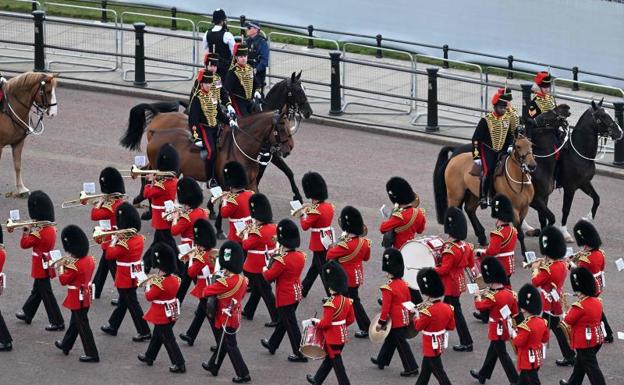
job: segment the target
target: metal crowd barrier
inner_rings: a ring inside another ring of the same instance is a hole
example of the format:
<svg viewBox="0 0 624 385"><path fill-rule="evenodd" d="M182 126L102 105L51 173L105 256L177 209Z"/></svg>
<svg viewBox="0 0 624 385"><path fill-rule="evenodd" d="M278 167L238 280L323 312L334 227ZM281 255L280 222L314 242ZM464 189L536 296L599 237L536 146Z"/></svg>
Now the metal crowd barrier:
<svg viewBox="0 0 624 385"><path fill-rule="evenodd" d="M32 31L33 27L33 16L13 13L0 12L0 57L5 59L0 60L0 64L11 64L28 63L34 61L34 53L33 49L34 45L33 35ZM15 40L17 36L20 40Z"/></svg>

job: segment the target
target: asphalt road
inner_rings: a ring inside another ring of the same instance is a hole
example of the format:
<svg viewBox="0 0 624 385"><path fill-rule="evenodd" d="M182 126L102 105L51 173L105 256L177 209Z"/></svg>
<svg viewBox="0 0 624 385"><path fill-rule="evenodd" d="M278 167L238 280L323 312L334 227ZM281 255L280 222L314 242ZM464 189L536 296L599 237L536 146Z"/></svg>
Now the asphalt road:
<svg viewBox="0 0 624 385"><path fill-rule="evenodd" d="M190 384L199 382L230 383L233 370L227 358L218 378L214 378L200 367L201 362L209 357L209 346L214 343L208 329L203 329L193 348L180 343L187 363L187 374L173 375L167 372L169 361L163 348L153 368L136 361L136 356L147 348L147 343L132 343L134 330L130 317L126 318L117 337L110 337L98 331L113 310L108 301L117 295L109 278L102 298L94 303L89 315L101 356L100 364L80 364L76 358L83 352L79 341L68 358L52 345L62 334L43 331L47 320L42 306L30 327L13 317L30 291L30 253L18 248L19 234L4 234L8 258L5 268L9 286L0 300L0 307L15 341L13 352L0 354L0 384L27 384L45 382L50 385L72 383L95 384L142 384L171 381L181 384ZM380 267L380 236L376 231L380 221L378 209L384 203L389 204L385 191L385 182L391 175L400 175L408 179L419 194L429 219L425 234L442 234L442 228L435 221L431 175L438 149L436 145L305 123L296 137L296 148L287 160L299 179L307 170L316 170L325 176L336 212L349 203L362 211L375 247L371 261L365 265L366 281L360 292L371 319L379 310L376 300L384 280ZM58 91L59 115L53 120L46 120L46 130L40 137L28 137L23 160L24 181L31 190L42 189L49 193L55 202L59 228L74 222L90 233L92 227L87 208L60 210L61 201L76 198L84 182L96 182L101 168L110 165L128 169L135 155L118 146L118 139L125 128L129 109L145 99L61 89ZM604 297L606 312L614 330L624 330L624 317L618 295L624 292L623 273L618 273L613 261L620 257L624 244L621 202L622 184L620 180L597 176L594 181L602 200L596 221L604 242L609 261L607 265L607 288ZM261 305L254 321L244 321L238 339L255 384L304 384L306 373L314 373L320 363L311 361L306 364L287 362L288 344L285 340L275 356L271 356L259 344L260 338L268 338L272 330L262 327L268 319L266 309ZM390 367L380 371L370 363L369 357L375 355L380 347L367 340L353 339L346 347L344 361L353 384L413 384L416 378L399 378L400 362L396 355ZM467 370L480 367L487 347L486 326L471 319L472 298L466 294L461 300L475 343L475 351L471 353L446 352L443 359L450 378L454 384L471 384ZM270 168L260 187L271 199L276 219L288 216L291 196L285 177L275 168ZM598 356L608 384L623 384L624 370L621 364L622 341L604 347ZM571 368L557 368L554 362L560 355L553 337L546 362L540 373L543 384L553 384L571 374ZM322 291L318 282L308 298L304 299L298 310L299 319L308 318L321 309ZM0 192L12 191L14 184L11 157L6 152L0 166ZM0 198L0 216L6 220L11 209L20 208L23 217L27 215L27 200L5 197ZM176 334L185 331L197 302L189 296L182 309L182 316L175 328ZM579 193L572 211L570 223L588 213L591 204L590 199ZM529 272L519 268L512 281L516 288L529 279ZM491 384L508 384L500 365L496 369ZM560 211L562 194L555 192L551 201L557 215ZM421 361L420 342L419 337L411 342L417 361ZM56 280L52 285L60 304L65 293ZM493 228L493 222L485 211L481 215L486 228ZM129 193L138 192L138 182L127 181ZM530 239L527 246L534 251L537 247L536 239ZM143 232L149 240L152 234L147 223ZM458 343L457 335L452 332L450 344ZM326 383L335 384L335 377L331 374ZM64 316L69 320L70 311L62 309ZM309 236L305 233L302 240L306 246ZM530 221L536 223L536 216L531 212ZM476 241L471 231L469 241ZM145 310L148 304L141 298Z"/></svg>

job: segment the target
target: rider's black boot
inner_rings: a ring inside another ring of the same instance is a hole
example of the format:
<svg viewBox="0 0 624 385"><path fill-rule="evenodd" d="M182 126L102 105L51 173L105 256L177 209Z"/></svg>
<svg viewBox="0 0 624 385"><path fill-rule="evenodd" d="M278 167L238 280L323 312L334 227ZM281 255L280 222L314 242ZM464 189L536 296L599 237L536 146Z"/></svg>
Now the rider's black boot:
<svg viewBox="0 0 624 385"><path fill-rule="evenodd" d="M488 205L488 196L489 194L488 189L488 185L489 181L487 180L487 176L482 176L481 179L480 185L480 189L479 204L481 209L487 209Z"/></svg>

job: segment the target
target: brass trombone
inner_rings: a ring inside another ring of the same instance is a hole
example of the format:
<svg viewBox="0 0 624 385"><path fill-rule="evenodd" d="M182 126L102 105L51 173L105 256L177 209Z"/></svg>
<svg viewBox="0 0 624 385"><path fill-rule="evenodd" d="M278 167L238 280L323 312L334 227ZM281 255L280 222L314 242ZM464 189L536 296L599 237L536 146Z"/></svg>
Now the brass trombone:
<svg viewBox="0 0 624 385"><path fill-rule="evenodd" d="M20 227L28 229L37 228L51 225L55 226L56 224L55 222L47 221L37 221L33 220L17 221L13 221L12 219L8 219L6 223L5 228L7 232L12 233L15 229Z"/></svg>
<svg viewBox="0 0 624 385"><path fill-rule="evenodd" d="M296 218L300 218L304 215L309 214L312 210L316 209L314 205L310 203L304 203L301 207L295 210L291 210L291 216Z"/></svg>
<svg viewBox="0 0 624 385"><path fill-rule="evenodd" d="M124 178L129 178L136 179L137 177L144 176L167 177L177 177L176 173L172 171L148 170L141 169L133 164L130 170L118 170L122 173L128 173L128 175L123 175Z"/></svg>
<svg viewBox="0 0 624 385"><path fill-rule="evenodd" d="M160 275L156 274L150 274L147 278L142 281L141 281L138 283L138 287L145 287L152 284L154 281L160 278Z"/></svg>
<svg viewBox="0 0 624 385"><path fill-rule="evenodd" d="M126 229L112 230L106 231L102 230L100 226L95 226L92 237L97 243L101 243L105 237L109 236L118 235L132 236L137 234L137 230L133 228Z"/></svg>
<svg viewBox="0 0 624 385"><path fill-rule="evenodd" d="M217 205L218 203L219 202L229 194L231 193L229 191L225 191L220 194L221 195L216 196L212 196L210 199L210 201L213 205Z"/></svg>
<svg viewBox="0 0 624 385"><path fill-rule="evenodd" d="M75 264L78 260L77 258L66 255L51 263L51 267L57 268L70 266L71 265Z"/></svg>
<svg viewBox="0 0 624 385"><path fill-rule="evenodd" d="M78 199L66 201L62 203L61 208L69 208L78 207L89 204L95 204L98 200L103 199L114 199L121 198L125 199L129 196L126 194L117 193L105 194L88 194L84 191L81 191Z"/></svg>

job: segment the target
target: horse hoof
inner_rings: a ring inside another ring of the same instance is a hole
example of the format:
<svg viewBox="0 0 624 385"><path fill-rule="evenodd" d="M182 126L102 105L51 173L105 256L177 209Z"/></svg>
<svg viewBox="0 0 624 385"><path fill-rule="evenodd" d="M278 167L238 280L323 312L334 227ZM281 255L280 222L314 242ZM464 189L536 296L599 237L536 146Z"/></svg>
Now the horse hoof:
<svg viewBox="0 0 624 385"><path fill-rule="evenodd" d="M17 197L21 199L25 199L29 197L30 193L30 191L26 191L24 192L19 193L18 192Z"/></svg>
<svg viewBox="0 0 624 385"><path fill-rule="evenodd" d="M151 211L145 211L141 216L141 220L146 221L148 221L152 219Z"/></svg>
<svg viewBox="0 0 624 385"><path fill-rule="evenodd" d="M225 233L221 231L217 233L217 239L220 240L225 240L226 238L225 234L223 234Z"/></svg>
<svg viewBox="0 0 624 385"><path fill-rule="evenodd" d="M537 237L541 234L540 229L533 229L525 232L525 235L531 237Z"/></svg>

